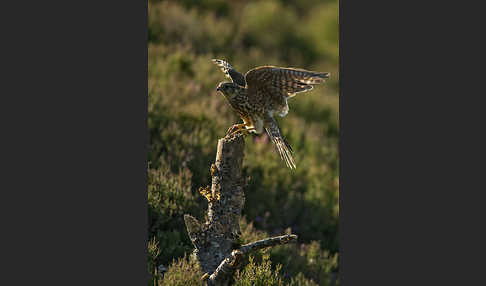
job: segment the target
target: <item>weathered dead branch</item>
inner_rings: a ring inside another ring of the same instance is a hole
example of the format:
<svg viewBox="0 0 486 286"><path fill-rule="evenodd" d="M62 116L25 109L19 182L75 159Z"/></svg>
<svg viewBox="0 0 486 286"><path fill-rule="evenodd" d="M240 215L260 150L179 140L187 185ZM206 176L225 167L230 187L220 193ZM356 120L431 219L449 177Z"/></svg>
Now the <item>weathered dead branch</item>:
<svg viewBox="0 0 486 286"><path fill-rule="evenodd" d="M297 241L297 235L285 235L266 239L247 244L240 247L237 242L241 234L239 223L245 199L243 188L245 182L242 176L242 165L244 154L244 139L242 135L238 134L232 137L228 136L219 139L217 148L216 161L211 167L212 184L210 188L201 188L200 193L208 199L208 218L205 223L201 223L195 218L186 214L184 218L188 234L195 248L194 254L199 262L204 273L203 279L207 281L207 285L230 285L234 272L238 269L245 254L258 249Z"/></svg>

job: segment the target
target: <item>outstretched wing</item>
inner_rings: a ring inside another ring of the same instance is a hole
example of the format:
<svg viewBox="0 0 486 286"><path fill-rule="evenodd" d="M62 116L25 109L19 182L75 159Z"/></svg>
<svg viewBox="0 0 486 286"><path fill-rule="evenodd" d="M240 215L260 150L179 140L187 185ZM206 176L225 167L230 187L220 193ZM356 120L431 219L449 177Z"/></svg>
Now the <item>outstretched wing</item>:
<svg viewBox="0 0 486 286"><path fill-rule="evenodd" d="M265 123L265 128L268 134L275 146L281 158L286 164L290 169L295 169L296 165L291 154L292 150L290 145L280 132L276 121L272 116L267 116Z"/></svg>
<svg viewBox="0 0 486 286"><path fill-rule="evenodd" d="M324 73L309 71L301 69L276 67L272 66L263 66L252 69L246 73L245 77L250 93L253 91L260 91L264 90L270 96L274 97L277 102L281 102L282 100L295 95L296 93L308 91L312 89L314 84L319 84L324 82L326 78L329 78L329 73Z"/></svg>
<svg viewBox="0 0 486 286"><path fill-rule="evenodd" d="M227 62L223 60L215 59L211 60L222 69L221 70L225 73L226 77L230 78L233 82L243 87L247 86L246 85L245 76L242 74L238 72Z"/></svg>

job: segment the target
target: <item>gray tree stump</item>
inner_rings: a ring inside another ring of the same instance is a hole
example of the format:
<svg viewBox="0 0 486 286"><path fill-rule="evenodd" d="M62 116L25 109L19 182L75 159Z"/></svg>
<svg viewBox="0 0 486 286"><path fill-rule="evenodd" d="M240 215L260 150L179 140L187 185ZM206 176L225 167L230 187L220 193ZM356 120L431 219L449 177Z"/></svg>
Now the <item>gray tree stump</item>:
<svg viewBox="0 0 486 286"><path fill-rule="evenodd" d="M207 222L201 223L195 218L186 214L184 218L188 234L195 248L194 254L200 264L205 275L201 278L209 285L230 285L234 272L240 266L243 256L251 251L267 247L297 241L297 235L286 235L266 239L241 246L238 242L241 233L239 223L245 199L243 188L245 181L242 175L242 166L245 144L243 135L237 133L234 137L227 136L218 140L216 162L211 167L212 184L210 188L200 188L200 192L208 199Z"/></svg>

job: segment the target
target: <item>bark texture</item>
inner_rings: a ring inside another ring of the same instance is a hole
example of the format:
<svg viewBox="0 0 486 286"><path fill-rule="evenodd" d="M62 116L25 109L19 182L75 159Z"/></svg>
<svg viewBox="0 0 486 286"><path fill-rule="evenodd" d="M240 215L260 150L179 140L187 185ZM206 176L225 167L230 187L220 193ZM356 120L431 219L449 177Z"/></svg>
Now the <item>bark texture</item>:
<svg viewBox="0 0 486 286"><path fill-rule="evenodd" d="M208 201L208 218L205 223L201 223L195 218L186 214L184 218L188 234L195 248L194 253L200 264L202 269L205 274L202 279L206 280L208 285L230 285L234 271L240 266L243 256L250 251L262 248L297 241L297 235L286 235L254 242L240 247L238 243L241 233L239 223L245 199L243 188L245 181L242 175L242 166L245 144L243 135L237 134L233 136L226 136L218 141L216 160L211 167L212 184L210 188L201 188L200 192Z"/></svg>

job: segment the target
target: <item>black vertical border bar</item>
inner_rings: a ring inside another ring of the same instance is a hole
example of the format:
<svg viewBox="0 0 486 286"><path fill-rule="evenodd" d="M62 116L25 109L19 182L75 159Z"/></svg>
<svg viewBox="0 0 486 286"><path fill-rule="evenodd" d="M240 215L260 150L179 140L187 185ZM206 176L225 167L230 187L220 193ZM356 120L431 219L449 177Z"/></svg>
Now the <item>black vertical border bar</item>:
<svg viewBox="0 0 486 286"><path fill-rule="evenodd" d="M409 1L401 3L389 1L339 1L340 44L340 151L340 285L485 285L484 270L485 239L484 230L484 138L484 105L478 99L484 101L484 61L483 26L479 22L483 10L470 5L429 1Z"/></svg>
<svg viewBox="0 0 486 286"><path fill-rule="evenodd" d="M8 165L0 180L2 195L0 201L2 233L1 256L8 267L0 276L0 285L147 285L147 171L148 135L147 119L148 75L147 23L148 0L132 1L22 2L15 7L1 9L8 18L2 47L9 49L2 53L2 67L6 73L1 89L2 99L10 99L9 105L1 103L3 120L10 127L2 129L2 150L1 163Z"/></svg>

